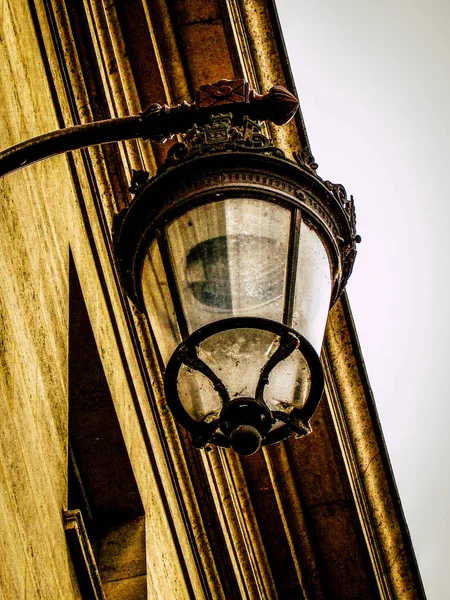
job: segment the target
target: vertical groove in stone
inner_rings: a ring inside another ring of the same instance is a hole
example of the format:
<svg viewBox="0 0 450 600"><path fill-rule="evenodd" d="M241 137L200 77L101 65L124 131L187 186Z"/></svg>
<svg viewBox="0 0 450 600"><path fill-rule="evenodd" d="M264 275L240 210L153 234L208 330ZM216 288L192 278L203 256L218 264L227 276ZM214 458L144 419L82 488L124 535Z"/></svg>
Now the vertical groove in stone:
<svg viewBox="0 0 450 600"><path fill-rule="evenodd" d="M141 109L130 63L128 59L127 52L114 0L103 0L101 4L103 7L109 31L110 38L121 81L123 93L129 114L137 114ZM100 0L94 0L98 11Z"/></svg>
<svg viewBox="0 0 450 600"><path fill-rule="evenodd" d="M208 453L204 453L203 457L212 492L229 550L237 581L242 598L249 600L260 599L262 591L256 580L238 515L236 509L234 497L229 488L221 454L222 450L215 448Z"/></svg>
<svg viewBox="0 0 450 600"><path fill-rule="evenodd" d="M321 584L313 546L309 536L307 524L298 490L284 445L278 444L270 448L263 448L264 456L278 506L296 570L298 579L305 599L321 600L325 598Z"/></svg>
<svg viewBox="0 0 450 600"><path fill-rule="evenodd" d="M66 62L68 71L71 73L71 84L73 87L73 93L77 106L70 106L72 113L73 124L93 122L93 116L82 72L82 70L72 33L68 14L64 3L59 0L49 0L54 12L56 22L61 38L61 42L63 46L64 58ZM78 121L77 122L75 111L78 115Z"/></svg>
<svg viewBox="0 0 450 600"><path fill-rule="evenodd" d="M106 96L112 116L117 117L127 116L130 114L123 88L120 71L117 67L117 61L114 52L113 42L109 30L102 4L100 0L85 1L84 3L92 38L96 47L97 58L101 73ZM122 151L124 164L128 166L127 172L128 182L131 178L131 169L142 169L143 167L139 152L137 139L118 144Z"/></svg>
<svg viewBox="0 0 450 600"><path fill-rule="evenodd" d="M144 9L155 50L166 93L167 101L170 104L179 103L184 100L189 101L190 97L190 92L184 65L181 56L173 26L168 6L166 0L142 0L142 4ZM162 56L171 58L163 61Z"/></svg>
<svg viewBox="0 0 450 600"><path fill-rule="evenodd" d="M377 583L382 600L389 600L392 596L389 583L386 577L386 571L383 557L374 526L367 500L359 474L353 446L345 418L341 400L337 391L327 350L323 348L322 359L324 363L326 394L330 411L337 434L337 438L340 446L355 503L363 532L365 537L368 550L373 567Z"/></svg>
<svg viewBox="0 0 450 600"><path fill-rule="evenodd" d="M103 0L103 5L107 21L114 54L120 75L120 79L122 86L121 91L126 103L129 114L138 114L142 108L138 94L132 70L127 54L127 49L125 44L120 23L117 12L115 0ZM138 145L143 162L146 170L153 174L156 170L156 163L149 142L139 141ZM101 0L95 0L98 4Z"/></svg>
<svg viewBox="0 0 450 600"><path fill-rule="evenodd" d="M238 0L224 0L227 9L237 51L243 76L250 84L250 86L258 92L260 92L260 86L256 68L254 63L250 46L243 24L240 5Z"/></svg>
<svg viewBox="0 0 450 600"><path fill-rule="evenodd" d="M221 451L221 458L229 490L234 500L235 509L246 545L255 578L261 591L261 598L270 599L278 597L270 566L264 546L242 467L238 457L233 451Z"/></svg>
<svg viewBox="0 0 450 600"><path fill-rule="evenodd" d="M68 15L64 3L59 0L49 0L52 6L61 39L62 49L68 72L71 76L70 84L73 90L73 101L68 98L72 121L76 124L88 123L94 120L89 97L87 91ZM92 164L96 166L98 175L97 180L100 195L110 222L120 206L120 202L113 195L102 151L99 145L89 148L89 152L92 157Z"/></svg>

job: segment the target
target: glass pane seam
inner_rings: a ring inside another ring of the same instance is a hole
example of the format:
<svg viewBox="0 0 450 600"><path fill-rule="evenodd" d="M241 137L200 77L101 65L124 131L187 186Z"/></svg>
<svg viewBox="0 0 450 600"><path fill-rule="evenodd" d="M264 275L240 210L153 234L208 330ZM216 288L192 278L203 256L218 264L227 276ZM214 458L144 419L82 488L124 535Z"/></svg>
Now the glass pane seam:
<svg viewBox="0 0 450 600"><path fill-rule="evenodd" d="M288 256L286 272L286 288L285 302L283 314L283 323L289 327L292 327L292 323L296 286L296 282L300 236L301 223L302 219L301 211L294 207L291 216L291 224L289 238Z"/></svg>

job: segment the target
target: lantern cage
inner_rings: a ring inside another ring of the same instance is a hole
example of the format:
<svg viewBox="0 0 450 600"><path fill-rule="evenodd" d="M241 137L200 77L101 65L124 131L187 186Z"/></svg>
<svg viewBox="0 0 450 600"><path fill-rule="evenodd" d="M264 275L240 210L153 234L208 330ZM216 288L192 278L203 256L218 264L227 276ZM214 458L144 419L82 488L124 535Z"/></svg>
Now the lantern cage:
<svg viewBox="0 0 450 600"><path fill-rule="evenodd" d="M282 440L293 432L300 436L311 432L309 423L323 391L323 375L319 357L329 308L339 296L351 272L356 252L355 217L352 199L348 199L343 187L324 181L297 155L297 163L289 159L262 134L261 123L229 113L212 115L208 124L193 127L184 137L184 142L174 145L156 176L134 184L135 197L129 207L120 213L114 225L115 254L121 281L131 299L147 316L154 335L159 362L165 374L165 391L168 405L177 421L192 434L194 444L200 447L208 443L231 447L241 454L251 454L262 445Z"/></svg>

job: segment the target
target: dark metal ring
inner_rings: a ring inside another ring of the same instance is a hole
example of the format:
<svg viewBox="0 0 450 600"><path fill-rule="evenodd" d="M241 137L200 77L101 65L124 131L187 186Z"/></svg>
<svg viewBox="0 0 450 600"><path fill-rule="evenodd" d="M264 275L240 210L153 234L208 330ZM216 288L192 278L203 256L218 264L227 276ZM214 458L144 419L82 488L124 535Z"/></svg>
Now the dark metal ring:
<svg viewBox="0 0 450 600"><path fill-rule="evenodd" d="M283 421L283 425L271 430L264 438L262 445L280 441L295 431L299 436L310 432L309 422L320 400L324 386L324 378L319 356L308 340L299 333L283 324L272 320L258 317L233 317L213 322L196 330L176 348L167 365L165 376L165 391L167 403L175 418L182 426L192 434L195 445L202 446L208 442L228 448L230 444L228 438L218 431L219 418L209 422L195 420L185 409L178 395L177 383L180 368L184 364L196 369L210 379L221 400L223 409L230 400L227 390L220 380L204 362L198 357L197 350L200 343L212 335L233 329L257 329L271 332L285 338L290 335L298 340L298 346L309 367L311 375L311 386L307 400L301 409L293 408L291 413L272 411L275 420ZM290 344L288 351L275 362L270 359L262 369L256 395L255 401L265 403L263 399L263 391L268 379L269 373L276 364L288 356L296 348Z"/></svg>

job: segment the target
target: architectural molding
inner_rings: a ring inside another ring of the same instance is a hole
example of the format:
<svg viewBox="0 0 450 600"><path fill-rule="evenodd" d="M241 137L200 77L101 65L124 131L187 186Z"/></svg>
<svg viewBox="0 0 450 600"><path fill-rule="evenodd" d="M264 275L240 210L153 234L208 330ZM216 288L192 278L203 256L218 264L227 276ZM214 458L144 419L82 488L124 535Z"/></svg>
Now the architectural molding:
<svg viewBox="0 0 450 600"><path fill-rule="evenodd" d="M376 575L382 598L397 598L419 600L426 597L424 591L384 441L355 328L346 294L342 298L330 312L324 346L324 356L330 405L335 422L344 459Z"/></svg>
<svg viewBox="0 0 450 600"><path fill-rule="evenodd" d="M63 524L76 574L83 597L92 600L106 600L94 555L87 533L80 510L69 510L63 512Z"/></svg>

